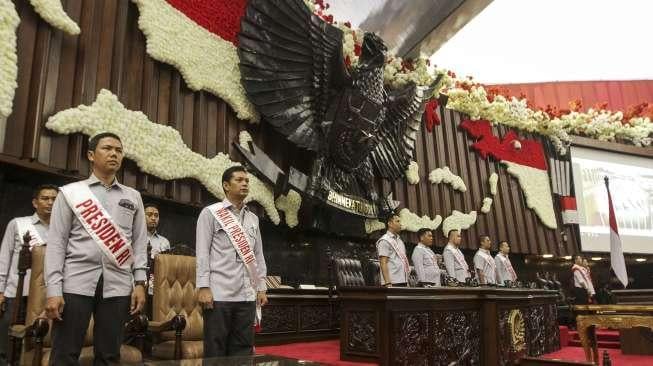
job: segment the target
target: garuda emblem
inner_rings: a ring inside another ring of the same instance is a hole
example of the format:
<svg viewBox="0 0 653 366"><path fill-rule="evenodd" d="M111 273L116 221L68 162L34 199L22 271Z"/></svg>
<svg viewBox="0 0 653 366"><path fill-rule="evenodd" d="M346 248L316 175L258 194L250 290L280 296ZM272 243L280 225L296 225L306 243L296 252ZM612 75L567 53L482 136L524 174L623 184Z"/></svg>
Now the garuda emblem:
<svg viewBox="0 0 653 366"><path fill-rule="evenodd" d="M301 0L251 0L242 19L238 50L242 83L249 98L265 121L271 124L291 142L308 151L313 160L311 171L305 174L292 168L287 173L282 171L255 146L240 149L246 159L279 190L286 190L291 187L340 209L365 217L377 217L386 209L394 209L386 198L378 194L374 177L394 179L404 176L410 161L414 160L415 142L425 105L433 93L433 86L425 87L409 84L398 90L388 90L384 85L384 69L387 49L382 39L371 33L365 34L358 66L350 70L344 63L342 51L343 33L311 12Z"/></svg>

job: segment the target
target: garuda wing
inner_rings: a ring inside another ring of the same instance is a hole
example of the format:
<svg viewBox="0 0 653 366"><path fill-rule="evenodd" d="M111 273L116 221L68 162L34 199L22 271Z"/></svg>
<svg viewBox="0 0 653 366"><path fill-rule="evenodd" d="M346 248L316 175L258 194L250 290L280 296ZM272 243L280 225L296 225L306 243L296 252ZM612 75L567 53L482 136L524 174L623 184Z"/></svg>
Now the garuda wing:
<svg viewBox="0 0 653 366"><path fill-rule="evenodd" d="M421 118L428 100L432 97L437 80L430 87L416 85L412 83L407 85L403 88L394 91L388 92L387 110L386 117L379 129L377 134L378 144L372 152L370 158L379 176L390 179L396 179L403 176L411 160L415 160L414 154L417 135L420 128Z"/></svg>
<svg viewBox="0 0 653 366"><path fill-rule="evenodd" d="M349 77L342 55L342 31L327 23L311 12L301 0L250 0L241 24L241 30L239 36L239 52L242 83L249 98L264 118L291 141L304 148L315 151L322 149L326 143L325 130L321 124L327 109L333 90L341 89L348 81Z"/></svg>

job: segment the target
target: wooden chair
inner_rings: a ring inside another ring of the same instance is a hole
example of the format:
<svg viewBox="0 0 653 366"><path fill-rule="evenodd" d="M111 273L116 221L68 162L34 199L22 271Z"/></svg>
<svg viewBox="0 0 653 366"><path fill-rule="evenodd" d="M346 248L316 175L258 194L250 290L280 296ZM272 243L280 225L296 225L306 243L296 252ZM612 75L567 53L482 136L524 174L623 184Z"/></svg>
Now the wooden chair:
<svg viewBox="0 0 653 366"><path fill-rule="evenodd" d="M10 329L10 336L21 341L12 360L15 365L20 360L20 365L48 365L51 348L51 342L49 330L51 328L48 320L44 318L44 310L46 299L46 291L44 277L44 261L46 246L33 247L31 254L31 278L30 278L28 299L24 315L25 322L21 324L13 324ZM91 318L80 356L80 365L93 365L93 322ZM138 348L127 345L121 345L121 362L128 363L135 363L142 362L142 352ZM126 330L136 331L142 333L147 329L147 318L143 316L136 316L125 325Z"/></svg>
<svg viewBox="0 0 653 366"><path fill-rule="evenodd" d="M183 359L201 358L203 354L203 319L201 307L197 301L196 280L196 258L191 256L160 254L155 258L154 274L153 319L149 324L149 329L153 334L152 357L159 359Z"/></svg>

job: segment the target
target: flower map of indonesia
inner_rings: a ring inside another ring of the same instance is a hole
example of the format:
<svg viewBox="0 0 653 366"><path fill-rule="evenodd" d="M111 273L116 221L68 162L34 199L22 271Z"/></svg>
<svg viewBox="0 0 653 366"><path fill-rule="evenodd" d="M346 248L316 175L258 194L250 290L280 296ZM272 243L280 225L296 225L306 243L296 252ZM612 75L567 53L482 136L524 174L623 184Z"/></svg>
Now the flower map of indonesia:
<svg viewBox="0 0 653 366"><path fill-rule="evenodd" d="M225 198L221 182L222 172L230 166L239 165L230 159L228 155L221 153L210 159L193 151L185 145L178 131L171 127L150 121L141 111L133 111L126 109L110 91L103 89L99 93L95 102L89 106L83 105L62 111L49 118L46 127L58 133L65 134L80 132L90 136L105 131L113 132L122 137L127 158L134 160L142 171L165 180L188 178L195 178L219 199ZM250 176L250 193L247 200L259 202L273 223L279 224L280 216L275 206L274 197L271 188L254 176ZM287 216L295 216L299 207L295 207L291 210L286 199L282 208ZM155 152L150 148L155 145L159 147Z"/></svg>
<svg viewBox="0 0 653 366"><path fill-rule="evenodd" d="M471 145L484 160L490 156L506 166L508 173L517 178L526 200L526 205L534 211L545 226L554 229L557 225L552 199L546 160L543 147L540 142L528 139L520 139L514 131L508 131L505 136L501 139L493 134L492 127L488 120L465 120L459 126L477 141Z"/></svg>

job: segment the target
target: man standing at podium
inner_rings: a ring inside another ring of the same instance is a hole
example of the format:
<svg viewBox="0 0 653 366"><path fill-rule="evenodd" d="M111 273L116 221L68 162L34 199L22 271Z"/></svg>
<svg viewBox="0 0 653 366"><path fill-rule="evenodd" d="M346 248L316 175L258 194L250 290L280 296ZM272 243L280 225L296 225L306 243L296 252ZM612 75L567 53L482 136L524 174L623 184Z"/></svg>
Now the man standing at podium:
<svg viewBox="0 0 653 366"><path fill-rule="evenodd" d="M495 260L497 276L498 285L505 286L506 281L514 282L518 279L516 273L514 270L508 255L510 251L510 247L507 241L504 240L499 242L499 251L493 260Z"/></svg>
<svg viewBox="0 0 653 366"><path fill-rule="evenodd" d="M386 222L388 231L377 241L376 246L380 264L381 280L381 284L386 287L408 287L408 279L410 272L410 265L406 253L405 246L399 235L401 228L401 224L399 216L393 213L388 218Z"/></svg>
<svg viewBox="0 0 653 366"><path fill-rule="evenodd" d="M450 230L448 234L448 242L443 252L443 256L446 269L449 276L455 278L461 283L465 283L467 278L470 277L467 264L463 254L459 248L461 241L461 237L458 230Z"/></svg>
<svg viewBox="0 0 653 366"><path fill-rule="evenodd" d="M496 264L490 253L491 245L491 241L488 235L482 235L480 238L480 247L476 253L473 261L480 284L485 285L492 285L496 284Z"/></svg>
<svg viewBox="0 0 653 366"><path fill-rule="evenodd" d="M438 266L435 253L432 251L431 247L433 243L433 234L431 229L423 228L418 231L419 243L413 250L412 259L413 263L418 279L418 283L420 287L440 286L441 282L440 278L443 271Z"/></svg>

